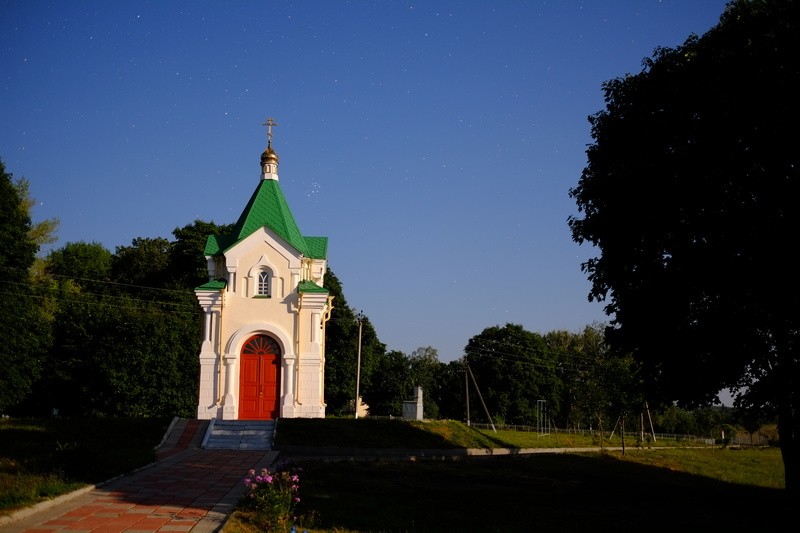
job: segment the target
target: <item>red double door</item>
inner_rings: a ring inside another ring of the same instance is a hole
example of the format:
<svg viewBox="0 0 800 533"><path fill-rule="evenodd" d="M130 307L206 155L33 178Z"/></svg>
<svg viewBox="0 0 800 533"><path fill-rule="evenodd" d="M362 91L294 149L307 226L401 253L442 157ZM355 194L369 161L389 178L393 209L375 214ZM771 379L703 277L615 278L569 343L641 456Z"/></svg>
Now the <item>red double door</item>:
<svg viewBox="0 0 800 533"><path fill-rule="evenodd" d="M280 348L275 340L265 335L257 335L250 338L244 345L242 349L240 363L240 380L239 419L259 419L264 420L277 419L279 415L280 367L281 354Z"/></svg>

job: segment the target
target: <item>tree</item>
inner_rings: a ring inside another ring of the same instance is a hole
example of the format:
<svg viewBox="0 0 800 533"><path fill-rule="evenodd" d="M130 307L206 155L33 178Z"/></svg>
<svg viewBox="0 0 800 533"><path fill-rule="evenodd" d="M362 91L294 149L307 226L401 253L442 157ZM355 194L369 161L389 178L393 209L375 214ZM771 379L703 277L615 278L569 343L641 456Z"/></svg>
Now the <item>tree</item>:
<svg viewBox="0 0 800 533"><path fill-rule="evenodd" d="M325 398L328 413L340 415L353 412L355 400L358 346L359 340L357 313L349 307L343 292L341 283L333 272L328 268L324 280L324 286L334 298L330 319L326 326ZM385 354L385 345L380 342L374 329L368 318L364 317L362 322L361 345L360 383L359 391L362 396L366 396L372 384L371 380L379 358Z"/></svg>
<svg viewBox="0 0 800 533"><path fill-rule="evenodd" d="M171 243L169 252L170 260L170 277L175 286L193 288L208 281L207 263L204 253L205 245L209 235L226 235L233 232L233 224L219 225L213 222L207 222L196 219L193 223L173 230L175 240Z"/></svg>
<svg viewBox="0 0 800 533"><path fill-rule="evenodd" d="M582 332L551 331L543 336L555 362L559 380L562 384L560 410L550 414L559 426L595 427L602 429L627 412L639 412L644 406L639 386L636 382L630 357L619 354L609 349L604 336L604 327L599 324L586 326Z"/></svg>
<svg viewBox="0 0 800 533"><path fill-rule="evenodd" d="M527 331L520 325L507 323L504 327L495 326L484 329L481 333L470 339L465 349L465 361L471 369L493 421L511 424L534 424L537 419L538 400L546 400L550 412L558 412L560 383L556 375L556 365L541 335ZM477 418L484 418L482 411ZM477 409L481 409L479 405L472 404Z"/></svg>
<svg viewBox="0 0 800 533"><path fill-rule="evenodd" d="M79 409L87 390L91 390L94 375L87 366L87 359L95 354L96 348L92 343L94 331L103 331L104 325L96 325L98 320L109 320L117 308L104 309L101 302L102 295L109 290L108 284L111 271L112 255L101 243L67 242L62 248L53 250L42 260L43 268L41 283L47 284L50 290L45 301L52 305L52 342L49 352L43 360L42 378L35 383L33 396L21 406L22 412L38 416L47 415L55 408L63 415L82 414Z"/></svg>
<svg viewBox="0 0 800 533"><path fill-rule="evenodd" d="M465 367L463 359L446 362L438 366L432 390L424 392L425 402L429 398L436 404L440 418L447 418L457 420L465 420L466 410L465 392L467 393Z"/></svg>
<svg viewBox="0 0 800 533"><path fill-rule="evenodd" d="M613 349L632 353L639 363L649 393L690 406L711 403L723 387L738 391L737 406L765 408L777 414L787 490L800 489L800 390L800 313L800 283L793 260L800 252L796 231L800 224L796 200L800 195L800 132L795 125L800 121L800 57L794 52L800 44L800 3L776 0L730 2L718 24L701 37L691 36L677 48L658 48L639 73L604 82L605 109L589 118L593 143L587 150L588 162L576 187L568 192L577 203L579 215L568 220L575 242L595 245L601 254L581 265L592 284L589 300L607 301L605 312L613 318L606 335Z"/></svg>
<svg viewBox="0 0 800 533"><path fill-rule="evenodd" d="M67 279L82 287L103 289L102 283L110 281L112 262L112 254L101 244L97 242L88 243L83 241L66 243L62 248L51 251L47 256L44 269L47 274L55 278L57 282L62 282Z"/></svg>
<svg viewBox="0 0 800 533"><path fill-rule="evenodd" d="M185 271L172 262L173 243L163 238L134 238L130 246L120 246L113 255L98 243L69 243L62 248L51 252L45 260L45 271L54 277L59 296L54 331L55 342L46 363L46 372L38 388L51 394L40 394L26 406L31 412L43 413L55 406L66 415L190 416L196 408L199 364L197 357L201 335L201 315L191 287L179 284L195 277L193 263ZM184 245L188 255L191 246Z"/></svg>
<svg viewBox="0 0 800 533"><path fill-rule="evenodd" d="M130 246L118 246L115 251L113 265L114 277L115 281L124 284L163 288L167 280L167 274L170 262L170 243L167 239L160 237L156 238L134 238Z"/></svg>
<svg viewBox="0 0 800 533"><path fill-rule="evenodd" d="M57 241L57 237L56 232L60 223L59 219L55 218L51 218L36 222L32 222L27 236L39 247L46 244L51 244ZM16 188L24 209L30 215L34 206L36 205L36 200L30 194L30 182L23 177L18 180L15 184Z"/></svg>
<svg viewBox="0 0 800 533"><path fill-rule="evenodd" d="M364 401L369 407L369 415L386 416L400 416L403 412L403 403L406 399L410 399L409 391L413 388L411 378L410 362L407 356L401 351L393 350L378 358L371 381L372 386L366 389L363 395Z"/></svg>
<svg viewBox="0 0 800 533"><path fill-rule="evenodd" d="M38 245L31 237L32 225L26 198L20 195L20 186L14 183L12 174L6 172L4 164L0 160L0 240L3 244L0 250L0 273L3 277L2 300L0 307L0 326L3 332L3 340L0 345L0 414L22 401L30 392L33 384L40 374L42 355L49 343L49 324L38 305L40 296L35 293L29 270L34 263Z"/></svg>
<svg viewBox="0 0 800 533"><path fill-rule="evenodd" d="M409 359L410 367L411 389L407 394L406 400L412 400L414 388L418 386L422 388L423 392L423 414L425 418L438 418L439 414L439 409L434 394L436 391L436 385L442 365L438 358L438 353L436 349L430 346L425 347L420 347L413 351Z"/></svg>

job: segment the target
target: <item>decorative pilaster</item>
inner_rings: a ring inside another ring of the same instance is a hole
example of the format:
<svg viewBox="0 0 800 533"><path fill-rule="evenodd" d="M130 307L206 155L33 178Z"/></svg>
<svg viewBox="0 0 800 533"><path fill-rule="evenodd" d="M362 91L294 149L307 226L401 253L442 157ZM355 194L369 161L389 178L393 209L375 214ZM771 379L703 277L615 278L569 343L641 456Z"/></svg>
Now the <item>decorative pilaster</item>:
<svg viewBox="0 0 800 533"><path fill-rule="evenodd" d="M225 369L225 390L222 404L223 408L222 418L226 420L233 420L237 418L238 414L238 406L237 402L234 398L234 392L237 365L238 358L236 354L225 354L223 358Z"/></svg>
<svg viewBox="0 0 800 533"><path fill-rule="evenodd" d="M220 371L218 350L219 342L219 326L222 307L222 295L221 290L225 285L220 282L210 282L194 290L204 314L203 335L199 357L200 369L200 382L197 415L198 419L209 419L214 418L218 415L219 405L219 387L218 376Z"/></svg>

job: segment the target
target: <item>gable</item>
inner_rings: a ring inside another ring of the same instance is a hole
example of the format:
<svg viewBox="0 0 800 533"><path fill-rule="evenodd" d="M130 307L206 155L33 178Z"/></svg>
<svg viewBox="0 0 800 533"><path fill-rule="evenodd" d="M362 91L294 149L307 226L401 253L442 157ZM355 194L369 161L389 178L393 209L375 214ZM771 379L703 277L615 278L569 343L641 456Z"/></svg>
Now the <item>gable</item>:
<svg viewBox="0 0 800 533"><path fill-rule="evenodd" d="M259 262L262 256L266 256L270 264L274 265L276 272L282 272L286 269L300 269L302 254L269 228L262 227L234 244L224 251L225 261L228 266L236 266L242 268L247 268Z"/></svg>

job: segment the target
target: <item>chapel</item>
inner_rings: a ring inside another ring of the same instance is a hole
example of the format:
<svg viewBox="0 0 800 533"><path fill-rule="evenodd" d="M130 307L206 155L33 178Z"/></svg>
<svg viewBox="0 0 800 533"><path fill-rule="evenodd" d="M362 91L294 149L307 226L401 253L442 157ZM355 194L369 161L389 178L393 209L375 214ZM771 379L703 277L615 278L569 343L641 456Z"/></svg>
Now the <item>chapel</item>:
<svg viewBox="0 0 800 533"><path fill-rule="evenodd" d="M280 187L278 172L279 157L272 147L272 127L277 125L271 117L264 124L267 128L267 146L260 159L260 180L230 234L208 236L205 248L209 281L194 290L204 314L203 336L200 352L200 380L197 419L258 420L304 417L309 418L324 417L325 328L332 309L332 297L323 286L327 265L327 237L304 236L300 231Z"/></svg>

